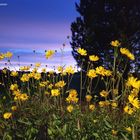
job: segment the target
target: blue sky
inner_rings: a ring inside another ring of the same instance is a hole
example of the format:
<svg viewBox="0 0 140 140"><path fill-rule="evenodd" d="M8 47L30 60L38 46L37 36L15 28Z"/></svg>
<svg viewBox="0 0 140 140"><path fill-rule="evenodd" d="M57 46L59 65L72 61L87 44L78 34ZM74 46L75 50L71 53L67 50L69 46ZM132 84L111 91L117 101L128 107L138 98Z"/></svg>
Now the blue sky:
<svg viewBox="0 0 140 140"><path fill-rule="evenodd" d="M14 66L18 63L17 56L20 56L20 63L26 65L36 62L41 62L45 65L47 65L50 67L56 66L60 64L70 64L74 65L75 62L71 54L71 48L69 44L69 40L66 39L67 35L71 35L70 27L71 23L78 15L75 8L75 2L78 2L78 0L0 0L0 52L12 51L15 54L11 61ZM56 55L50 60L46 60L44 56L44 51L49 49L54 49L58 51ZM63 43L66 43L66 46L64 48L64 55L62 56L60 49ZM5 62L6 61L2 61L0 64L2 67ZM33 50L36 50L36 54L33 53Z"/></svg>

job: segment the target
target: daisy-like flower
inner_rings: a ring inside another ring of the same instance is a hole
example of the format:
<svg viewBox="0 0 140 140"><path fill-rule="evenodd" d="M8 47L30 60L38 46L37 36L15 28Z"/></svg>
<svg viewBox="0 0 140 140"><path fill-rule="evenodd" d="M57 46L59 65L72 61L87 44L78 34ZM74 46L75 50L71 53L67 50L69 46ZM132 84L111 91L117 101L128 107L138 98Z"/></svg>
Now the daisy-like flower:
<svg viewBox="0 0 140 140"><path fill-rule="evenodd" d="M17 106L12 106L11 109L12 111L16 111L17 110Z"/></svg>
<svg viewBox="0 0 140 140"><path fill-rule="evenodd" d="M41 63L35 63L35 67L40 67L41 65Z"/></svg>
<svg viewBox="0 0 140 140"><path fill-rule="evenodd" d="M63 81L60 81L58 82L54 85L58 88L62 88L67 84Z"/></svg>
<svg viewBox="0 0 140 140"><path fill-rule="evenodd" d="M71 89L69 92L69 95L66 99L67 102L70 103L77 103L79 99L77 98L78 94L76 90L75 89Z"/></svg>
<svg viewBox="0 0 140 140"><path fill-rule="evenodd" d="M5 119L9 119L12 115L12 113L8 112L7 112L3 114L3 118Z"/></svg>
<svg viewBox="0 0 140 140"><path fill-rule="evenodd" d="M17 84L13 84L10 86L10 90L14 91L18 89L18 85Z"/></svg>
<svg viewBox="0 0 140 140"><path fill-rule="evenodd" d="M74 107L72 105L68 105L67 107L67 111L71 113L73 111Z"/></svg>
<svg viewBox="0 0 140 140"><path fill-rule="evenodd" d="M125 55L131 60L135 60L135 56L126 48L120 48L120 50L121 54Z"/></svg>
<svg viewBox="0 0 140 140"><path fill-rule="evenodd" d="M3 60L4 58L4 54L0 53L0 60Z"/></svg>
<svg viewBox="0 0 140 140"><path fill-rule="evenodd" d="M21 94L19 98L20 98L21 101L25 101L28 100L29 96L25 93L24 93L22 94Z"/></svg>
<svg viewBox="0 0 140 140"><path fill-rule="evenodd" d="M75 71L73 67L71 66L67 66L64 71L66 73L70 74L74 74Z"/></svg>
<svg viewBox="0 0 140 140"><path fill-rule="evenodd" d="M95 55L90 55L89 58L90 61L98 61L99 59L99 57Z"/></svg>
<svg viewBox="0 0 140 140"><path fill-rule="evenodd" d="M95 105L94 104L90 104L89 107L90 110L93 111L95 110Z"/></svg>
<svg viewBox="0 0 140 140"><path fill-rule="evenodd" d="M140 80L139 80L136 78L132 76L130 77L129 77L126 83L127 86L129 87L133 86L132 87L139 90L140 88Z"/></svg>
<svg viewBox="0 0 140 140"><path fill-rule="evenodd" d="M18 76L18 72L14 71L12 71L10 75L14 77Z"/></svg>
<svg viewBox="0 0 140 140"><path fill-rule="evenodd" d="M61 94L60 93L59 89L52 89L51 92L52 97L53 96L57 96Z"/></svg>
<svg viewBox="0 0 140 140"><path fill-rule="evenodd" d="M118 132L116 130L112 129L112 135L116 136Z"/></svg>
<svg viewBox="0 0 140 140"><path fill-rule="evenodd" d="M110 45L114 47L118 47L122 44L117 40L113 41L112 40L110 44L112 44Z"/></svg>
<svg viewBox="0 0 140 140"><path fill-rule="evenodd" d="M90 69L87 73L87 75L89 78L93 78L97 77L96 71L94 69Z"/></svg>
<svg viewBox="0 0 140 140"><path fill-rule="evenodd" d="M132 132L132 128L129 126L130 127L125 127L125 130L130 133Z"/></svg>
<svg viewBox="0 0 140 140"><path fill-rule="evenodd" d="M77 52L82 56L86 56L87 55L87 51L85 49L79 48L78 48Z"/></svg>
<svg viewBox="0 0 140 140"><path fill-rule="evenodd" d="M48 59L52 57L54 55L55 51L53 50L48 50L45 55L46 55L47 60Z"/></svg>
<svg viewBox="0 0 140 140"><path fill-rule="evenodd" d="M86 95L85 97L87 102L90 102L92 98L92 96L90 95Z"/></svg>
<svg viewBox="0 0 140 140"><path fill-rule="evenodd" d="M10 52L8 52L3 55L7 58L10 58L14 55Z"/></svg>
<svg viewBox="0 0 140 140"><path fill-rule="evenodd" d="M134 112L133 108L129 107L131 106L126 105L124 108L124 112L130 115Z"/></svg>
<svg viewBox="0 0 140 140"><path fill-rule="evenodd" d="M103 90L100 92L101 97L107 97L109 93L107 91Z"/></svg>

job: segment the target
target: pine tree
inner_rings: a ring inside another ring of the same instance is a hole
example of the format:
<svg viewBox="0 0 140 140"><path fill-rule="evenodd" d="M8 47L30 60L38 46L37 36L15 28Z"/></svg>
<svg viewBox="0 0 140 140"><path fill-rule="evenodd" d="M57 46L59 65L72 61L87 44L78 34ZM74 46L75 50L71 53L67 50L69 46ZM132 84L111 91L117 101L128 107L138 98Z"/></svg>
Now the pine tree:
<svg viewBox="0 0 140 140"><path fill-rule="evenodd" d="M76 21L75 21L71 24L72 38L71 44L73 49L72 54L77 62L78 66L80 66L82 62L83 64L83 69L87 69L88 60L88 56L86 57L82 57L77 53L77 49L80 47L86 49L89 55L93 54L97 55L101 58L98 64L96 65L100 65L109 66L109 63L106 63L107 58L111 64L110 58L112 58L113 52L112 47L111 49L110 42L117 39L117 40L121 41L122 45L122 46L127 48L135 54L137 59L136 63L128 63L138 69L140 65L140 1L138 0L80 0L79 4L76 3L76 10L79 12L80 16L76 18Z"/></svg>

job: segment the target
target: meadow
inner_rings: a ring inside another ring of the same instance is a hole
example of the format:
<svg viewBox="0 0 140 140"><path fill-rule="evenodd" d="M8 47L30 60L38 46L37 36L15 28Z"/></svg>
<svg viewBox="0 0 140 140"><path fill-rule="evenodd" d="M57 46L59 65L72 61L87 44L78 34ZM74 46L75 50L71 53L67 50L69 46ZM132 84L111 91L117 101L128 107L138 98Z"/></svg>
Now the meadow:
<svg viewBox="0 0 140 140"><path fill-rule="evenodd" d="M71 66L65 66L67 67L59 66L56 68L58 72L52 71L47 72L46 68L42 68L41 72L37 71L41 67L41 63L35 63L32 71L30 66L24 66L20 67L20 71L4 69L0 71L0 139L3 140L140 140L140 101L139 97L140 91L140 79L131 73L127 73L127 78L123 77L127 64L120 70L119 68L123 62L124 59L128 61L135 61L135 57L128 49L123 47L119 41L117 40L111 42L110 46L114 52L113 63L110 69L100 66L95 67L94 63L99 61L99 57L95 55L88 55L87 51L81 48L77 49L77 52L83 57L89 57L88 66L86 71L75 72L75 68ZM0 53L0 60L6 59L9 63L13 54L10 52L5 53ZM56 52L52 50L46 50L45 55L46 59L51 59Z"/></svg>

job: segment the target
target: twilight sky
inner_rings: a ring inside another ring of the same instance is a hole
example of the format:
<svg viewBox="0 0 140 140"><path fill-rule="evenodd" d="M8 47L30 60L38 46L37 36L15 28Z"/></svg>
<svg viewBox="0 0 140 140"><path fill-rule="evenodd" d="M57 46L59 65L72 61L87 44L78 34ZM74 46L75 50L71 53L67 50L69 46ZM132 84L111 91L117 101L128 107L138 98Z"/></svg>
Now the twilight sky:
<svg viewBox="0 0 140 140"><path fill-rule="evenodd" d="M17 64L19 64L17 57L20 56L20 65L29 65L36 62L42 62L42 66L47 64L51 69L53 66L69 64L74 65L75 62L71 54L71 48L69 44L69 40L66 39L67 35L71 35L70 27L71 23L78 15L75 8L75 2L77 2L80 0L0 0L0 52L4 52L9 51L13 52L14 55L11 61L12 62L12 66L17 67ZM57 50L56 56L50 60L46 60L44 55L44 51L49 49L53 49ZM64 48L64 55L62 55L61 50L63 42L67 44ZM3 67L6 61L0 61L0 67ZM36 53L33 53L33 50L36 50Z"/></svg>

